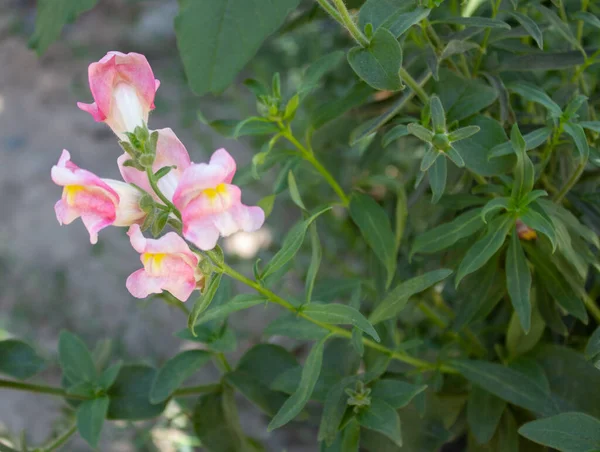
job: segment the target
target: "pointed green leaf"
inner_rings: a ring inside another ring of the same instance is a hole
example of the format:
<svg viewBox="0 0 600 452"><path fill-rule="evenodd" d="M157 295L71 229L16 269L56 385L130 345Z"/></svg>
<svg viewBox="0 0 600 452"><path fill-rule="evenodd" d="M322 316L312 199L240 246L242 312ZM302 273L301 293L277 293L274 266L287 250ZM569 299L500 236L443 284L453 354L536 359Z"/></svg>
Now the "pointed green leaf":
<svg viewBox="0 0 600 452"><path fill-rule="evenodd" d="M467 404L467 421L471 432L479 444L485 444L489 442L497 428L503 413L506 407L506 402L478 386L474 385L469 393Z"/></svg>
<svg viewBox="0 0 600 452"><path fill-rule="evenodd" d="M441 158L436 159L432 166L428 169L429 181L432 192L432 199L431 201L434 205L438 202L444 193L446 185L447 173L447 165L446 158L439 157Z"/></svg>
<svg viewBox="0 0 600 452"><path fill-rule="evenodd" d="M568 413L563 413L547 418L535 420L524 425L519 429L519 434L534 442L544 445L563 452L569 452L594 451L600 449L600 420L583 413L573 412Z"/></svg>
<svg viewBox="0 0 600 452"><path fill-rule="evenodd" d="M553 116L558 117L562 116L562 111L559 105L555 102L542 90L532 85L522 82L509 84L508 88L512 91L518 94L529 101L537 103L545 107Z"/></svg>
<svg viewBox="0 0 600 452"><path fill-rule="evenodd" d="M386 401L376 398L372 398L370 406L358 415L359 422L362 427L379 432L391 439L398 447L402 447L402 438L400 426L400 420L395 409L390 406Z"/></svg>
<svg viewBox="0 0 600 452"><path fill-rule="evenodd" d="M571 136L574 142L579 153L580 159L585 162L588 159L590 152L586 136L584 131L581 125L569 122L564 124L564 130L567 134Z"/></svg>
<svg viewBox="0 0 600 452"><path fill-rule="evenodd" d="M290 193L291 198L294 203L303 210L307 210L303 202L292 170L288 171L288 186Z"/></svg>
<svg viewBox="0 0 600 452"><path fill-rule="evenodd" d="M586 359L590 360L600 354L600 327L598 327L590 337L586 346L585 351L585 355Z"/></svg>
<svg viewBox="0 0 600 452"><path fill-rule="evenodd" d="M510 25L505 22L501 21L501 20L483 17L450 17L433 23L445 23L457 25L463 25L469 27L485 28L500 29L511 29Z"/></svg>
<svg viewBox="0 0 600 452"><path fill-rule="evenodd" d="M468 126L460 128L448 134L448 138L451 143L457 141L463 140L472 136L480 131L480 126Z"/></svg>
<svg viewBox="0 0 600 452"><path fill-rule="evenodd" d="M300 88L299 87L300 100L304 99L313 89L317 87L322 78L328 73L338 66L344 56L344 51L338 50L321 57L309 65L304 74Z"/></svg>
<svg viewBox="0 0 600 452"><path fill-rule="evenodd" d="M214 273L211 277L203 293L199 297L195 303L189 316L187 324L188 328L194 336L196 335L194 328L200 316L210 305L220 284L222 275L221 273Z"/></svg>
<svg viewBox="0 0 600 452"><path fill-rule="evenodd" d="M474 49L480 49L479 45L473 42L453 39L447 43L440 56L440 61L450 57L454 55L461 54Z"/></svg>
<svg viewBox="0 0 600 452"><path fill-rule="evenodd" d="M410 279L401 283L394 288L373 311L369 318L370 324L376 324L384 320L395 317L405 306L407 301L411 296L423 291L445 279L452 273L452 270L446 269L439 269Z"/></svg>
<svg viewBox="0 0 600 452"><path fill-rule="evenodd" d="M495 198L487 202L481 211L481 217L484 222L487 223L487 217L490 213L495 212L499 210L503 210L507 211L511 209L511 198L503 197L498 197L500 198Z"/></svg>
<svg viewBox="0 0 600 452"><path fill-rule="evenodd" d="M320 374L322 363L324 346L327 336L315 344L307 358L303 368L300 382L298 387L294 393L285 402L281 408L271 421L268 427L269 432L284 425L291 421L299 414L306 404L311 396Z"/></svg>
<svg viewBox="0 0 600 452"><path fill-rule="evenodd" d="M535 130L523 136L526 144L526 150L534 149L546 142L548 137L550 137L552 130L550 127L544 127ZM510 141L505 143L502 143L492 148L489 154L489 158L494 158L512 154L515 152Z"/></svg>
<svg viewBox="0 0 600 452"><path fill-rule="evenodd" d="M446 122L444 109L441 102L439 97L435 95L430 97L430 107L431 117L434 133L446 133Z"/></svg>
<svg viewBox="0 0 600 452"><path fill-rule="evenodd" d="M432 146L428 146L428 148L421 162L420 169L423 172L428 170L436 161L441 155L439 151Z"/></svg>
<svg viewBox="0 0 600 452"><path fill-rule="evenodd" d="M369 196L359 193L355 193L351 199L349 209L350 215L359 228L363 237L387 271L387 285L389 286L395 274L396 264L396 254L394 246L395 239L388 216L380 205Z"/></svg>
<svg viewBox="0 0 600 452"><path fill-rule="evenodd" d="M44 366L44 361L40 358L32 347L25 343L14 339L0 340L0 372L8 375L14 378L22 380L29 378L41 371Z"/></svg>
<svg viewBox="0 0 600 452"><path fill-rule="evenodd" d="M513 312L506 334L506 347L511 358L523 355L533 349L538 343L542 337L546 326L544 321L536 306L531 312L531 326L529 331L525 331L516 312Z"/></svg>
<svg viewBox="0 0 600 452"><path fill-rule="evenodd" d="M511 197L517 204L532 190L535 179L535 172L533 164L526 152L526 143L519 130L517 124L514 124L511 133L511 142L513 149L517 155L517 163L514 170L514 180L511 195Z"/></svg>
<svg viewBox="0 0 600 452"><path fill-rule="evenodd" d="M407 126L403 124L398 125L393 127L393 128L386 132L382 139L382 143L383 147L386 147L399 138L409 135L409 132Z"/></svg>
<svg viewBox="0 0 600 452"><path fill-rule="evenodd" d="M452 146L451 146L445 151L446 155L457 167L461 168L465 166L465 163L458 151Z"/></svg>
<svg viewBox="0 0 600 452"><path fill-rule="evenodd" d="M151 403L159 403L168 399L176 389L180 387L185 380L191 376L201 367L211 359L211 353L203 350L188 350L182 352L170 359L159 369L153 382L150 394L150 399Z"/></svg>
<svg viewBox="0 0 600 452"><path fill-rule="evenodd" d="M93 448L96 448L98 443L103 425L108 411L109 403L109 397L105 396L85 401L77 408L77 429L82 438Z"/></svg>
<svg viewBox="0 0 600 452"><path fill-rule="evenodd" d="M579 123L582 127L595 132L600 133L600 121L580 121Z"/></svg>
<svg viewBox="0 0 600 452"><path fill-rule="evenodd" d="M464 277L480 268L498 251L503 244L506 236L514 224L514 219L508 215L502 215L489 224L487 233L473 245L469 248L458 269L456 280L456 287Z"/></svg>
<svg viewBox="0 0 600 452"><path fill-rule="evenodd" d="M535 21L529 17L516 11L508 13L513 16L525 29L529 34L536 42L539 48L543 51L543 36L541 31Z"/></svg>
<svg viewBox="0 0 600 452"><path fill-rule="evenodd" d="M434 133L421 125L417 123L411 123L407 125L407 129L409 133L426 142L431 142L432 138L433 140Z"/></svg>
<svg viewBox="0 0 600 452"><path fill-rule="evenodd" d="M404 382L404 381L393 379L380 379L375 382L371 388L371 396L386 401L392 408L397 409L403 408L410 403L413 398L427 389L427 385L416 385Z"/></svg>
<svg viewBox="0 0 600 452"><path fill-rule="evenodd" d="M410 255L417 253L433 253L447 248L451 246L461 239L469 236L475 233L484 226L481 216L481 209L473 209L458 216L452 221L433 228L418 236L415 240L412 247Z"/></svg>
<svg viewBox="0 0 600 452"><path fill-rule="evenodd" d="M268 325L264 331L265 336L282 336L302 340L318 340L328 334L328 330L309 321L298 317L297 314L290 313L282 316L276 319Z"/></svg>
<svg viewBox="0 0 600 452"><path fill-rule="evenodd" d="M122 362L120 361L104 370L101 375L98 381L99 386L106 390L110 388L115 381L119 373L122 366Z"/></svg>
<svg viewBox="0 0 600 452"><path fill-rule="evenodd" d="M573 45L574 47L583 51L582 47L578 40L574 35L571 30L568 23L563 22L554 11L540 4L534 6L541 12L545 19L549 22L553 29L559 32L562 36L565 39Z"/></svg>
<svg viewBox="0 0 600 452"><path fill-rule="evenodd" d="M139 420L148 419L156 417L162 413L167 403L150 404L150 391L157 371L153 368L145 365L123 365L115 381L108 391L110 402L107 419L116 420Z"/></svg>
<svg viewBox="0 0 600 452"><path fill-rule="evenodd" d="M550 222L542 215L531 208L528 208L525 212L520 215L519 219L528 226L533 229L545 235L551 242L554 251L556 248L556 236L553 224ZM535 206L534 202L531 206Z"/></svg>
<svg viewBox="0 0 600 452"><path fill-rule="evenodd" d="M394 35L388 30L384 28L379 28L375 33L368 47L354 47L348 53L348 60L350 65L357 75L373 88L380 90L386 90L395 91L402 88L402 84L398 73L402 64L402 48Z"/></svg>
<svg viewBox="0 0 600 452"><path fill-rule="evenodd" d="M241 294L222 304L215 306L210 306L196 322L196 326L215 320L220 320L226 318L232 313L265 303L267 299L263 296L258 294Z"/></svg>
<svg viewBox="0 0 600 452"><path fill-rule="evenodd" d="M264 268L261 277L263 279L274 273L290 261L296 254L304 241L306 233L310 225L322 214L330 210L331 206L318 212L307 219L297 224L289 231L284 240L281 248Z"/></svg>
<svg viewBox="0 0 600 452"><path fill-rule="evenodd" d="M369 322L359 311L349 306L335 303L329 304L324 304L312 303L301 308L301 312L311 318L327 324L342 324L351 325L370 335L375 341L380 342L379 336L372 325Z"/></svg>
<svg viewBox="0 0 600 452"><path fill-rule="evenodd" d="M589 12L585 11L579 11L574 14L571 16L575 19L581 20L588 24L588 25L592 26L596 28L600 28L600 19L595 15Z"/></svg>
<svg viewBox="0 0 600 452"><path fill-rule="evenodd" d="M430 10L418 7L412 11L408 11L413 7L413 4L398 0L385 1L375 0L367 0L361 8L359 15L359 26L364 29L367 24L371 23L375 31L380 27L387 28L394 36L398 37L408 30L411 26L416 24L429 15Z"/></svg>
<svg viewBox="0 0 600 452"><path fill-rule="evenodd" d="M59 338L59 362L65 376L72 383L77 383L81 381L94 382L97 377L97 372L91 355L88 349L81 339L75 335L66 331L61 331Z"/></svg>
<svg viewBox="0 0 600 452"><path fill-rule="evenodd" d="M506 274L508 291L514 309L521 323L523 330L528 334L531 323L531 302L530 298L531 284L531 274L516 229L512 233L506 257Z"/></svg>
<svg viewBox="0 0 600 452"><path fill-rule="evenodd" d="M279 0L274 3L270 0L227 0L215 2L200 2L192 0L180 0L179 5L179 12L175 20L175 29L178 47L190 85L197 94L203 94L209 91L215 93L224 90L234 79L238 73L255 54L265 39L281 25L289 13L295 9L300 0Z"/></svg>

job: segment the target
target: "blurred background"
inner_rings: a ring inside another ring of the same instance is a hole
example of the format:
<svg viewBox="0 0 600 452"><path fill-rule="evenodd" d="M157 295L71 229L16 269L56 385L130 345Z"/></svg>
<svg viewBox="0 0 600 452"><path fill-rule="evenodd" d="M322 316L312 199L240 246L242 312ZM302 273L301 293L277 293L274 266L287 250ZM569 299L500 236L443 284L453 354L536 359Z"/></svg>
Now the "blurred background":
<svg viewBox="0 0 600 452"><path fill-rule="evenodd" d="M198 111L208 118L241 119L255 112L254 98L239 82L220 96L197 98L187 86L175 42L172 22L177 12L177 0L102 0L94 9L66 27L60 39L40 58L26 45L35 23L35 5L33 0L1 0L0 13L0 339L15 336L32 343L43 356L54 361L60 329L74 331L99 353L117 359L159 365L182 349L190 345L172 335L185 326L185 315L157 298L142 301L131 298L124 285L126 277L140 266L138 254L130 247L124 229L110 228L101 232L99 245L91 247L87 233L79 220L69 227L59 227L53 208L62 191L50 180L50 169L65 147L76 164L105 178L120 178L115 159L122 153L111 130L77 108L76 101L92 101L87 82L87 66L110 50L144 52L161 84L149 128L173 127L196 162L206 160L217 147L226 147L238 162L238 169L249 163L256 150L253 142L228 140L198 120ZM284 86L293 87L304 66L326 52L335 34L327 35L316 27L326 26L322 21L270 39L238 79L249 75L269 81L274 71L282 71ZM143 450L192 451L196 442L175 427L185 427L186 421L179 406L170 406L165 420L133 424L108 422L99 449L119 452ZM39 444L63 427L60 412L64 402L57 398L4 390L0 392L0 436L18 435L25 428L29 444ZM266 434L267 419L244 400L238 401L243 430L267 444L268 450L311 451L316 449L314 426L293 426ZM271 224L257 233L231 237L222 245L240 270L251 272L250 258L268 247L276 234ZM260 339L264 325L278 314L271 308L259 306L231 319L238 339L237 356ZM251 182L246 189L244 203L253 204L270 191L261 189L265 182ZM206 366L199 377L198 383L214 381L218 375L217 369ZM50 384L60 384L57 368L51 366L40 377ZM283 211L275 228L298 221L298 210L288 215ZM83 441L75 438L63 450L90 450ZM296 284L292 274L286 284Z"/></svg>

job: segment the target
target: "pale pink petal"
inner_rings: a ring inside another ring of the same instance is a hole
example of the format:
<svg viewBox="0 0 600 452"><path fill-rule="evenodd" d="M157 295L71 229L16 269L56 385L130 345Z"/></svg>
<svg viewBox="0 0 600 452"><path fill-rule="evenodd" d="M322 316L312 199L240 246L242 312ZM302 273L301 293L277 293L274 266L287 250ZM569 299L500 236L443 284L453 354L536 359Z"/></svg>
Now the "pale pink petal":
<svg viewBox="0 0 600 452"><path fill-rule="evenodd" d="M210 160L210 165L216 165L222 167L224 170L226 175L224 180L222 182L229 184L232 180L235 174L236 170L236 162L227 151L223 147L214 152Z"/></svg>
<svg viewBox="0 0 600 452"><path fill-rule="evenodd" d="M181 211L191 199L206 189L213 188L225 181L228 175L227 169L219 165L213 165L201 163L192 165L185 170L173 198L174 203Z"/></svg>
<svg viewBox="0 0 600 452"><path fill-rule="evenodd" d="M128 277L126 282L126 286L131 295L137 298L145 298L149 295L162 293L163 289L163 278L150 276L146 273L144 269L139 269Z"/></svg>
<svg viewBox="0 0 600 452"><path fill-rule="evenodd" d="M116 55L116 69L120 78L135 86L137 91L144 100L147 108L153 108L154 99L157 88L153 72L145 56L137 53L129 53L128 55Z"/></svg>
<svg viewBox="0 0 600 452"><path fill-rule="evenodd" d="M197 286L195 279L189 280L174 280L176 281L169 280L164 284L163 289L171 293L174 297L183 302L186 302L189 298L194 290L196 290Z"/></svg>
<svg viewBox="0 0 600 452"><path fill-rule="evenodd" d="M88 71L89 86L98 109L104 117L110 116L112 97L112 90L117 81L116 58L116 54L110 52L98 62L90 64Z"/></svg>
<svg viewBox="0 0 600 452"><path fill-rule="evenodd" d="M76 209L70 208L61 198L55 205L55 211L57 219L60 225L67 225L71 223L79 217L79 213Z"/></svg>
<svg viewBox="0 0 600 452"><path fill-rule="evenodd" d="M219 232L210 219L205 218L203 219L195 220L188 223L184 222L183 233L185 238L202 250L211 250L216 246L219 236Z"/></svg>
<svg viewBox="0 0 600 452"><path fill-rule="evenodd" d="M95 101L94 103L88 104L81 102L77 102L77 107L82 110L90 114L96 122L101 122L106 119L106 115L101 111L99 109Z"/></svg>
<svg viewBox="0 0 600 452"><path fill-rule="evenodd" d="M137 252L141 254L146 252L146 245L147 239L143 235L140 226L137 224L133 224L128 230L127 234L130 238L131 245Z"/></svg>
<svg viewBox="0 0 600 452"><path fill-rule="evenodd" d="M124 182L108 179L103 179L103 181L113 189L119 195L119 200L116 211L116 216L113 225L119 227L129 226L139 221L147 215L140 207L140 202L142 195L141 191L134 187Z"/></svg>
<svg viewBox="0 0 600 452"><path fill-rule="evenodd" d="M265 219L264 211L260 207L254 206L237 205L231 208L231 213L240 229L246 232L252 232L261 228Z"/></svg>
<svg viewBox="0 0 600 452"><path fill-rule="evenodd" d="M214 225L217 229L222 237L226 237L236 232L240 229L236 221L231 212L228 210L212 215L212 220Z"/></svg>
<svg viewBox="0 0 600 452"><path fill-rule="evenodd" d="M179 175L179 178L183 173L191 164L191 160L188 152L184 145L170 128L156 130L159 134L157 143L156 158L153 165L153 169L155 172L164 167L169 166L176 166L176 168L170 171Z"/></svg>
<svg viewBox="0 0 600 452"><path fill-rule="evenodd" d="M96 244L98 240L98 232L103 229L111 225L114 221L114 219L96 214L92 212L87 213L83 213L81 216L83 222L90 235L90 241L92 244Z"/></svg>
<svg viewBox="0 0 600 452"><path fill-rule="evenodd" d="M148 181L146 173L129 166L125 166L124 163L132 158L126 153L117 158L117 163L122 177L125 182L137 185L139 187L143 190L151 194L152 194L152 190Z"/></svg>

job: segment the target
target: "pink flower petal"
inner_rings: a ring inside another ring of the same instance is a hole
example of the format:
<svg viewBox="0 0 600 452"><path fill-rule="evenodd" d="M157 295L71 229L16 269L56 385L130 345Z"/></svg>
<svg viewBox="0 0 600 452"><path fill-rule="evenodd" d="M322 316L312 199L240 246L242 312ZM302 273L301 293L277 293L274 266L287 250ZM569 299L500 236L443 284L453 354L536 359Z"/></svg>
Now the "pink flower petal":
<svg viewBox="0 0 600 452"><path fill-rule="evenodd" d="M144 298L151 294L158 294L163 292L163 278L159 278L153 277L147 274L143 268L135 272L128 277L126 282L126 286L131 295L137 298L143 299Z"/></svg>
<svg viewBox="0 0 600 452"><path fill-rule="evenodd" d="M185 238L191 242L201 250L211 250L216 246L219 236L219 232L211 220L206 218L204 219L195 220L188 223L184 223L183 233Z"/></svg>
<svg viewBox="0 0 600 452"><path fill-rule="evenodd" d="M231 212L237 223L240 229L246 232L252 232L261 228L265 219L264 211L260 207L254 206L239 205L232 208Z"/></svg>
<svg viewBox="0 0 600 452"><path fill-rule="evenodd" d="M225 183L230 184L235 174L236 170L236 162L228 152L223 148L221 148L214 152L210 160L210 165L214 165L222 167L226 174L225 179L222 181Z"/></svg>
<svg viewBox="0 0 600 452"><path fill-rule="evenodd" d="M173 197L173 201L177 208L181 210L196 196L206 189L214 188L225 181L228 177L227 168L221 166L201 163L202 164L193 164L184 171L176 191Z"/></svg>

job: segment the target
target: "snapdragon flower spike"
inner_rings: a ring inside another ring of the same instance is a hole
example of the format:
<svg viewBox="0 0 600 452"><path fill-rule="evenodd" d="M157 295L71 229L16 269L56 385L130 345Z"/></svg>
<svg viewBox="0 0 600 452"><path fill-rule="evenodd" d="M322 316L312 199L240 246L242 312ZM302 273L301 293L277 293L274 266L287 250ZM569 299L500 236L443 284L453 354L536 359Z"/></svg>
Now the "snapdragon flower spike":
<svg viewBox="0 0 600 452"><path fill-rule="evenodd" d="M183 172L191 165L190 157L184 145L170 128L158 129L158 136L155 159L152 168L154 173L164 167L175 167L158 181L158 186L162 193L171 201ZM146 173L130 166L125 166L125 162L131 158L126 152L118 158L117 162L122 176L125 181L136 185L153 196L157 201L158 198L151 188Z"/></svg>
<svg viewBox="0 0 600 452"><path fill-rule="evenodd" d="M198 267L199 256L192 252L186 242L174 232L170 232L158 239L146 239L143 235L139 226L135 223L128 231L132 246L140 255L144 268L135 272L127 278L126 287L135 298L145 298L149 295L161 293L166 290L179 300L185 302L190 296L194 290L203 288L204 276Z"/></svg>
<svg viewBox="0 0 600 452"><path fill-rule="evenodd" d="M91 114L96 122L105 122L121 140L127 140L125 132L133 132L137 126L141 127L148 123L149 112L154 109L155 94L160 84L158 80L154 78L153 72L145 56L137 53L124 54L120 52L112 51L97 62L90 64L88 71L89 84L95 103L87 104L81 102L77 104L80 109Z"/></svg>
<svg viewBox="0 0 600 452"><path fill-rule="evenodd" d="M57 164L51 169L51 176L54 183L64 187L62 197L55 205L56 216L60 224L69 224L80 216L90 235L90 242L94 245L98 240L98 232L108 226L129 226L141 220L146 214L140 209L139 204L142 194L139 190L124 182L108 179L102 179L90 172L80 168L70 161L70 153L64 149Z"/></svg>
<svg viewBox="0 0 600 452"><path fill-rule="evenodd" d="M209 250L215 247L220 235L225 237L241 230L248 232L256 231L262 226L265 217L263 210L259 207L242 205L241 200L241 190L231 183L236 170L236 163L229 153L224 149L220 149L213 153L209 163L193 164L185 170L173 197L173 202L183 216L183 236L202 250Z"/></svg>

